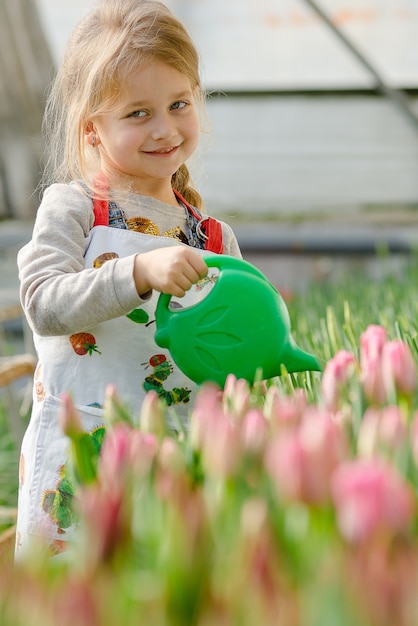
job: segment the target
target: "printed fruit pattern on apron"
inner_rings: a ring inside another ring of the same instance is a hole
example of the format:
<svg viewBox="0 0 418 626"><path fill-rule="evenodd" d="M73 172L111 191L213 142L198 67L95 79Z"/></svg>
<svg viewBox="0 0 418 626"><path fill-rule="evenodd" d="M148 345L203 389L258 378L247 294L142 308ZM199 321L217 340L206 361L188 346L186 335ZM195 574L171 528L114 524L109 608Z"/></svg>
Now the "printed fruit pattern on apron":
<svg viewBox="0 0 418 626"><path fill-rule="evenodd" d="M81 356L89 354L91 356L95 352L101 354L96 344L96 340L94 336L90 333L86 332L80 332L75 334L74 334L69 337L70 342L75 353Z"/></svg>
<svg viewBox="0 0 418 626"><path fill-rule="evenodd" d="M170 376L173 371L172 363L162 354L156 354L151 357L148 363L142 363L147 369L150 365L153 369L152 374L146 377L143 386L144 390L147 391L154 390L160 398L164 400L168 406L179 403L189 403L191 390L184 387L175 387L170 390L164 389L163 382Z"/></svg>
<svg viewBox="0 0 418 626"><path fill-rule="evenodd" d="M73 508L74 490L74 485L76 478L69 466L68 459L59 469L59 478L54 489L46 490L43 495L41 505L43 510L57 527L58 534L65 534L65 530L78 521L78 517ZM104 426L99 426L92 431L85 434L91 441L98 459L105 434L105 430Z"/></svg>
<svg viewBox="0 0 418 626"><path fill-rule="evenodd" d="M36 398L37 402L42 402L45 398L46 393L45 392L44 386L42 382L42 366L38 361L34 375L34 385Z"/></svg>

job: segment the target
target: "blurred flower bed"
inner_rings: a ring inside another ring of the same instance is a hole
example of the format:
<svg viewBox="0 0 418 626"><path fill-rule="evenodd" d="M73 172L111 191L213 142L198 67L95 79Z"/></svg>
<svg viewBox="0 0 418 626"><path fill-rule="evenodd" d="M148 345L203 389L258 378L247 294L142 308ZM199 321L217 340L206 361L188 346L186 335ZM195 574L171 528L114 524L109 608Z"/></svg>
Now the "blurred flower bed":
<svg viewBox="0 0 418 626"><path fill-rule="evenodd" d="M0 573L0 623L4 626L132 626L278 626L415 626L418 622L418 532L417 499L418 471L418 399L416 298L400 311L391 294L391 305L380 307L381 315L392 306L395 324L368 323L358 332L363 320L354 320L345 302L341 316L329 308L325 320L306 333L304 347L324 356L325 372L283 376L252 386L230 375L223 391L210 384L202 386L192 410L189 429L173 433L166 428L168 410L151 391L143 406L139 426L118 400L117 389L109 388L105 408L106 430L100 452L83 431L70 397L65 397L62 424L71 445L71 475L78 484L70 503L78 520L78 531L68 550L51 558L42 545L13 568L3 567ZM327 340L320 344L318 333L326 331Z"/></svg>

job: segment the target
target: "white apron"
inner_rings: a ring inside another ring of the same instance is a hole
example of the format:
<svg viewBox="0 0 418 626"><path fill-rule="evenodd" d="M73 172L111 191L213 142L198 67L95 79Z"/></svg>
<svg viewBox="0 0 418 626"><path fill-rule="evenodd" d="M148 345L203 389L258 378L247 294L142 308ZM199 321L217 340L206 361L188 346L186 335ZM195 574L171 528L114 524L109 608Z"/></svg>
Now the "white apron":
<svg viewBox="0 0 418 626"><path fill-rule="evenodd" d="M67 451L69 441L60 428L59 419L61 407L60 395L64 392L70 392L82 419L84 430L99 438L102 424L102 407L106 388L109 383L115 384L118 394L134 417L138 415L146 392L152 389L185 421L197 387L178 370L169 353L155 344L155 310L159 294L154 292L150 301L126 316L119 317L72 336L42 337L34 335L34 341L39 360L34 379L33 406L31 420L22 443L19 476L19 491L16 551L16 558L26 549L32 536L41 536L47 539L52 553L58 552L74 531L75 525L68 495L71 491L66 470ZM169 237L149 235L132 231L104 226L94 226L88 237L85 254L85 267L90 268L106 261L106 252L121 257L167 246L184 245ZM207 286L187 293L187 304L202 298L210 287L209 280ZM195 249L204 256L212 252Z"/></svg>

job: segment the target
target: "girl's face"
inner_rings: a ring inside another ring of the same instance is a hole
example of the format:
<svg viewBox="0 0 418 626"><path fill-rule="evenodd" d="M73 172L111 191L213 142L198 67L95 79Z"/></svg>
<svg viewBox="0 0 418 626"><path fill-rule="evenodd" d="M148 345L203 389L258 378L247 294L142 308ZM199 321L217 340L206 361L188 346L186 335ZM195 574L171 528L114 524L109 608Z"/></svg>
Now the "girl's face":
<svg viewBox="0 0 418 626"><path fill-rule="evenodd" d="M127 184L141 195L148 195L174 203L171 187L171 177L184 162L191 156L198 144L200 131L198 114L194 95L189 78L167 64L155 59L146 65L142 66L130 76L120 101L114 111L93 118L88 126L87 136L95 134L95 144L99 150L102 170L114 186Z"/></svg>

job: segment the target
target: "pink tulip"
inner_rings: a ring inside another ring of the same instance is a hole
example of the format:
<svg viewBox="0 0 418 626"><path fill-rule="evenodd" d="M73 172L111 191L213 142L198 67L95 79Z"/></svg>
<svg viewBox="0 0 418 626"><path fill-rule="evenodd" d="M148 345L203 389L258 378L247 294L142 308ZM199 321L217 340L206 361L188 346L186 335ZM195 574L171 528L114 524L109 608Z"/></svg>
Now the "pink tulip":
<svg viewBox="0 0 418 626"><path fill-rule="evenodd" d="M101 481L112 489L116 488L116 484L119 489L123 489L123 485L131 470L131 438L133 430L127 423L119 422L114 425L107 433L102 443L99 465L99 476Z"/></svg>
<svg viewBox="0 0 418 626"><path fill-rule="evenodd" d="M194 406L190 422L190 441L193 447L200 449L207 435L210 436L211 428L214 421L218 419L218 416L223 414L222 406L219 400L219 388L215 385L211 383L205 383L200 389L196 397Z"/></svg>
<svg viewBox="0 0 418 626"><path fill-rule="evenodd" d="M300 426L297 430L277 435L267 449L265 459L266 469L276 484L280 494L290 499L301 500L310 504L324 503L329 499L330 491L330 481L333 471L346 455L346 443L343 429L329 414L314 408L310 408L306 411Z"/></svg>
<svg viewBox="0 0 418 626"><path fill-rule="evenodd" d="M113 384L107 384L105 391L105 398L103 406L103 419L107 427L121 422L131 423L131 417L127 409L123 404L117 392L116 386Z"/></svg>
<svg viewBox="0 0 418 626"><path fill-rule="evenodd" d="M381 357L382 356L383 348L387 340L387 335L386 331L383 327L375 325L370 325L360 337L360 360L361 380L366 398L371 402L375 404L383 404L387 399L387 391L383 376Z"/></svg>
<svg viewBox="0 0 418 626"><path fill-rule="evenodd" d="M256 454L260 453L264 449L268 435L268 424L261 410L257 409L250 409L244 416L241 427L241 437L244 450Z"/></svg>
<svg viewBox="0 0 418 626"><path fill-rule="evenodd" d="M418 467L418 412L417 410L412 419L411 426L411 432L410 430L411 438L411 446L413 458L416 466Z"/></svg>
<svg viewBox="0 0 418 626"><path fill-rule="evenodd" d="M357 543L368 539L379 530L395 533L406 529L413 518L415 509L415 498L410 487L395 471L392 467L378 460L357 460L346 462L336 469L332 479L332 494L336 509L338 525L342 535L347 541Z"/></svg>
<svg viewBox="0 0 418 626"><path fill-rule="evenodd" d="M380 359L384 346L387 340L387 334L384 327L376 325L369 325L366 330L362 334L360 338L360 365L363 366L370 362L374 362Z"/></svg>
<svg viewBox="0 0 418 626"><path fill-rule="evenodd" d="M62 409L60 415L60 424L64 434L71 438L80 435L83 431L83 429L80 416L69 393L63 393L61 397L62 405Z"/></svg>
<svg viewBox="0 0 418 626"><path fill-rule="evenodd" d="M217 419L213 422L210 434L205 438L205 442L202 451L202 459L204 467L208 473L220 477L227 477L234 474L238 466L241 454L240 441L240 433L237 424L232 421L228 416L223 415L219 415Z"/></svg>
<svg viewBox="0 0 418 626"><path fill-rule="evenodd" d="M190 424L190 441L193 447L201 450L203 464L207 470L215 475L224 477L233 473L237 466L240 454L240 432L237 419L232 416L230 412L223 410L222 397L217 386L208 382L202 386L196 398Z"/></svg>
<svg viewBox="0 0 418 626"><path fill-rule="evenodd" d="M271 424L273 430L293 429L298 425L308 404L306 394L303 389L296 389L292 395L284 395L277 387L273 385L268 390L266 394L264 408L263 412L266 418Z"/></svg>
<svg viewBox="0 0 418 626"><path fill-rule="evenodd" d="M79 496L78 505L82 519L82 532L84 533L86 565L94 569L96 565L111 560L119 548L125 544L130 535L130 519L129 504L122 491L103 489L99 483L82 490Z"/></svg>
<svg viewBox="0 0 418 626"><path fill-rule="evenodd" d="M370 403L380 405L387 401L387 388L384 379L382 368L382 364L380 359L376 359L375 361L370 360L361 365L361 381L365 396Z"/></svg>
<svg viewBox="0 0 418 626"><path fill-rule="evenodd" d="M178 443L172 437L165 437L161 442L158 454L158 460L161 468L175 474L181 473L185 468L185 460Z"/></svg>
<svg viewBox="0 0 418 626"><path fill-rule="evenodd" d="M279 493L287 499L291 499L300 500L304 499L304 484L305 467L303 451L299 440L298 433L295 431L276 437L267 448L265 459L266 470L275 483Z"/></svg>
<svg viewBox="0 0 418 626"><path fill-rule="evenodd" d="M245 414L249 407L250 403L251 391L248 382L243 379L238 379L231 373L226 380L222 397L223 407L225 412L229 412L236 418L241 419Z"/></svg>
<svg viewBox="0 0 418 626"><path fill-rule="evenodd" d="M166 426L164 417L165 415L165 407L155 390L152 390L147 392L143 401L141 409L140 422L141 429L145 432L152 433L162 438L166 433Z"/></svg>
<svg viewBox="0 0 418 626"><path fill-rule="evenodd" d="M158 446L158 440L156 435L152 433L145 433L138 429L133 429L130 440L130 452L132 467L132 473L137 478L141 478L147 475L157 454Z"/></svg>
<svg viewBox="0 0 418 626"><path fill-rule="evenodd" d="M357 444L358 453L362 456L369 457L381 454L392 454L398 450L405 441L408 434L400 408L397 406L392 406L381 409L373 407L369 407L365 413L360 427Z"/></svg>
<svg viewBox="0 0 418 626"><path fill-rule="evenodd" d="M156 479L156 488L160 497L164 500L174 500L187 498L188 488L188 484L185 460L179 445L177 441L170 437L165 437L161 442L157 457L158 461Z"/></svg>
<svg viewBox="0 0 418 626"><path fill-rule="evenodd" d="M410 350L408 346L404 341L398 339L389 342L385 344L382 354L383 374L386 385L388 389L394 387L397 392L408 395L413 394L418 385L418 376L417 367Z"/></svg>
<svg viewBox="0 0 418 626"><path fill-rule="evenodd" d="M356 361L354 355L350 352L341 349L331 360L327 362L322 378L321 384L322 394L326 408L331 411L336 411L338 408L342 391L350 377L353 374Z"/></svg>

